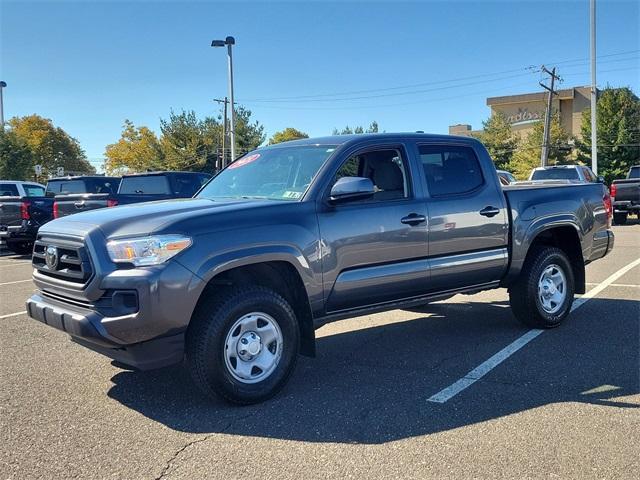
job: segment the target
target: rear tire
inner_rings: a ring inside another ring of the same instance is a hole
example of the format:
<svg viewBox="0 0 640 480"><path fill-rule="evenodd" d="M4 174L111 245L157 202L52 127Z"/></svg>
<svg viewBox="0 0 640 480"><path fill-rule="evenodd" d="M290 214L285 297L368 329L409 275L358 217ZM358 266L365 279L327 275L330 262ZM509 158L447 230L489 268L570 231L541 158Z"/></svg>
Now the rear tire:
<svg viewBox="0 0 640 480"><path fill-rule="evenodd" d="M553 328L559 326L570 312L574 297L575 289L575 283L570 261L565 253L557 247L536 247L530 252L518 278L509 289L509 295L512 310L517 319L526 325L535 328Z"/></svg>
<svg viewBox="0 0 640 480"><path fill-rule="evenodd" d="M298 354L300 338L298 322L292 308L282 296L267 288L250 285L225 289L200 302L194 314L186 337L186 357L188 367L197 386L208 396L218 396L236 404L251 404L261 402L273 396L283 388L294 369Z"/></svg>
<svg viewBox="0 0 640 480"><path fill-rule="evenodd" d="M619 225L625 225L627 222L628 217L628 213L626 212L621 212L615 213L614 211L614 216L613 221L614 219L614 224Z"/></svg>

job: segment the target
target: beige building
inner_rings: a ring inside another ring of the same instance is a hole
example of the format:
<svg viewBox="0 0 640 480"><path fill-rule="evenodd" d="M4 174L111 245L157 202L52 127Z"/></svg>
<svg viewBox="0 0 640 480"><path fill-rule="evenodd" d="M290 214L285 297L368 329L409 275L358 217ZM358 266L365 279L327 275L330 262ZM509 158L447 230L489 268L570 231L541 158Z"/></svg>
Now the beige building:
<svg viewBox="0 0 640 480"><path fill-rule="evenodd" d="M530 132L534 123L544 119L548 95L546 92L532 93L488 98L486 102L490 108L492 115L499 112L505 115L514 132L524 136ZM559 90L552 103L553 112L559 112L561 125L570 135L581 138L581 129L582 112L590 106L590 87L575 87L574 88ZM479 131L473 131L469 124L457 124L449 127L449 134L468 136Z"/></svg>

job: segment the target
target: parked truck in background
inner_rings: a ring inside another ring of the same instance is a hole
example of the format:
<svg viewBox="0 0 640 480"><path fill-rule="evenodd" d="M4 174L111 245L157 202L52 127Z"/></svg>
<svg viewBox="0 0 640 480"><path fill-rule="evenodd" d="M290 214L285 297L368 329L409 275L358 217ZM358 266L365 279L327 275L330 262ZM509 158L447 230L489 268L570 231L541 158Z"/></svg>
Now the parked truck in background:
<svg viewBox="0 0 640 480"><path fill-rule="evenodd" d="M610 187L610 193L612 198L614 213L614 224L623 225L627 222L628 214L640 214L640 165L630 167L625 179L614 180Z"/></svg>
<svg viewBox="0 0 640 480"><path fill-rule="evenodd" d="M610 228L612 210L607 188L601 183L501 185L493 163L485 148L474 138L418 134L377 134L305 139L261 148L234 161L192 198L97 210L54 220L41 228L34 250L33 277L37 290L26 303L30 317L69 334L74 341L127 365L146 370L184 361L201 391L239 403L257 403L275 394L289 379L299 353L312 356L315 352L315 329L331 321L379 311L412 307L461 293L467 294L500 287L507 288L513 313L524 324L538 328L556 328L569 315L575 293L585 293L585 265L606 255L613 248L614 236ZM354 355L367 345L353 345Z"/></svg>
<svg viewBox="0 0 640 480"><path fill-rule="evenodd" d="M165 171L163 172L150 172L139 174L124 175L118 182L116 186L108 191L91 191L84 193L57 195L55 199L54 210L54 217L58 218L85 211L108 207L159 200L163 200L175 198L190 198L211 178L210 174L195 172L183 172Z"/></svg>
<svg viewBox="0 0 640 480"><path fill-rule="evenodd" d="M45 186L35 182L0 180L0 241L4 242L9 250L18 254L30 253L39 227L53 218L52 210L53 199L45 196Z"/></svg>

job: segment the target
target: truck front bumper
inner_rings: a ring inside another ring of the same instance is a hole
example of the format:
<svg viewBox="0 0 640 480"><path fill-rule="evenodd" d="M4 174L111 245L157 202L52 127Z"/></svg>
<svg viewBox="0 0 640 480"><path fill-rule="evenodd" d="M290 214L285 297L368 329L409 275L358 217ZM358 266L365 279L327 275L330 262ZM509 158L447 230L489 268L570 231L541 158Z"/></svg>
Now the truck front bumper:
<svg viewBox="0 0 640 480"><path fill-rule="evenodd" d="M65 332L69 334L74 342L122 363L141 370L147 370L162 367L180 362L184 354L184 333L154 339L129 345L122 345L113 340L102 323L110 319L103 316L95 311L57 301L47 297L38 292L33 295L27 300L26 307L30 317L52 327ZM118 319L124 321L128 320L127 315Z"/></svg>

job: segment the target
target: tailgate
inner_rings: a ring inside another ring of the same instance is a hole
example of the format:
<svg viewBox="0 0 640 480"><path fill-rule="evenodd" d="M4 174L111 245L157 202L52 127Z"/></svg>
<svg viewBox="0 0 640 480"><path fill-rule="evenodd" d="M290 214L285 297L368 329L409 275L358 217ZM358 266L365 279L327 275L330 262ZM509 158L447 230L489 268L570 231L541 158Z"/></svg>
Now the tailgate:
<svg viewBox="0 0 640 480"><path fill-rule="evenodd" d="M109 194L84 194L82 195L58 195L55 197L56 211L56 218L58 218L86 211L108 207Z"/></svg>
<svg viewBox="0 0 640 480"><path fill-rule="evenodd" d="M20 197L0 197L0 230L5 230L9 226L20 226L22 222L21 211L21 201Z"/></svg>
<svg viewBox="0 0 640 480"><path fill-rule="evenodd" d="M613 182L616 186L616 190L615 201L629 201L635 203L640 203L640 181L631 181Z"/></svg>

